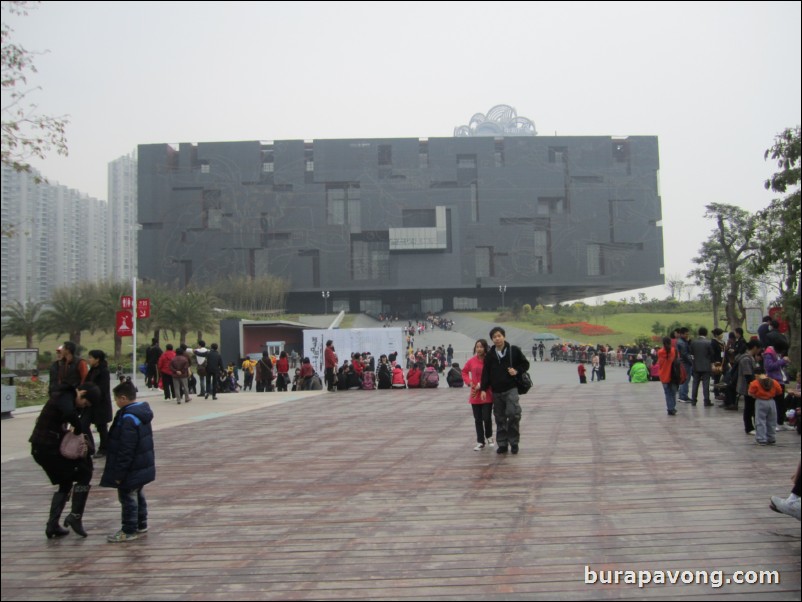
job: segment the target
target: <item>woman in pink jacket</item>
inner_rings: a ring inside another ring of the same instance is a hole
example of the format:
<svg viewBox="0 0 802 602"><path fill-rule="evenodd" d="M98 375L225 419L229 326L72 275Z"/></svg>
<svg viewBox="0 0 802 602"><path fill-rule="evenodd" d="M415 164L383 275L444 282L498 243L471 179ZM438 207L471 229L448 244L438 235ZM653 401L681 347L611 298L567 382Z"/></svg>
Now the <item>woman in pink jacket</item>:
<svg viewBox="0 0 802 602"><path fill-rule="evenodd" d="M474 349L475 355L468 360L461 371L465 385L470 387L469 401L472 407L475 423L477 443L473 451L480 451L487 446L494 447L492 418L493 396L490 392L483 403L480 394L480 388L485 357L489 349L488 343L484 338L476 341Z"/></svg>

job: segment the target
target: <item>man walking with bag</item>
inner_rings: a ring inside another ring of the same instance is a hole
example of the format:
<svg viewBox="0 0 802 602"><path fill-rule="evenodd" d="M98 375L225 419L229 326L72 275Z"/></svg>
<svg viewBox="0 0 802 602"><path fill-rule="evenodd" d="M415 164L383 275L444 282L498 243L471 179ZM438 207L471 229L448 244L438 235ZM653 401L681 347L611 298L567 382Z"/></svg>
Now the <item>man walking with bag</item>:
<svg viewBox="0 0 802 602"><path fill-rule="evenodd" d="M530 364L519 347L511 345L505 341L506 334L503 328L496 326L489 333L494 346L485 357L480 389L482 402L486 400L488 389L492 390L493 398L493 410L496 421L497 454L507 454L509 444L511 454L517 454L519 450L521 408L516 379L518 375L529 370Z"/></svg>

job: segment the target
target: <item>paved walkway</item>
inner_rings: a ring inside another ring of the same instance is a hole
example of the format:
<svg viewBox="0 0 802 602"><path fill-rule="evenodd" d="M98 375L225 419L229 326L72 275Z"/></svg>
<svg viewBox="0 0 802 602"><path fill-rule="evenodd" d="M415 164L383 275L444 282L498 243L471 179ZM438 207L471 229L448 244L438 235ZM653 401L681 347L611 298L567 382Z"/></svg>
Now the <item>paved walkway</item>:
<svg viewBox="0 0 802 602"><path fill-rule="evenodd" d="M46 540L43 532L53 488L26 450L36 411L2 421L2 600L463 599L467 600L702 599L800 600L800 522L768 510L769 496L789 493L790 479L801 453L796 432L780 432L777 447L759 447L743 433L740 417L714 408L680 406L679 416L666 417L660 384L628 385L621 370L602 383L578 385L574 364L533 363L534 390L523 399L521 454L515 456L473 451L473 422L464 389L246 394L231 394L178 406L145 392L155 411L158 480L147 487L151 533L137 542L106 544L105 535L119 529L119 507L114 490L93 488L84 522L91 536ZM616 571L708 571L708 583L645 586L587 584L586 573ZM777 571L780 583L739 585L737 571Z"/></svg>
<svg viewBox="0 0 802 602"><path fill-rule="evenodd" d="M28 455L2 463L2 600L119 600L308 599L498 599L703 598L800 600L800 523L767 509L770 494L786 494L800 448L796 432L781 432L776 448L757 447L742 431L739 417L714 409L682 407L679 417L666 417L658 384L633 385L607 382L600 385L541 385L525 398L520 455L499 456L491 451L473 452L473 425L464 390L351 392L331 394L242 394L180 406L154 400L158 426L176 412L201 412L186 423L157 430L158 481L148 486L151 532L139 542L107 545L104 536L119 527L119 507L113 490L94 488L84 522L91 537L47 541L43 534L52 487ZM653 586L585 584L585 566L593 570L721 570L725 579L739 571L778 570L780 585L693 585ZM30 432L32 418L3 421L3 440L9 428ZM275 403L238 412L237 405L269 398Z"/></svg>

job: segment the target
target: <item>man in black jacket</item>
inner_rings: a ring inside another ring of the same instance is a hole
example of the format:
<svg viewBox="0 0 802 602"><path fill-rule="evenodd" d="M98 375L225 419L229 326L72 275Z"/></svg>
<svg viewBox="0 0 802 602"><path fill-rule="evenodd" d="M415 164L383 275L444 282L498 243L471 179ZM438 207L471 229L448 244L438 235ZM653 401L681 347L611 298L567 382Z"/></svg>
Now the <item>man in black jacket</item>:
<svg viewBox="0 0 802 602"><path fill-rule="evenodd" d="M217 343L213 343L206 357L206 377L204 398L208 398L210 392L214 401L216 399L216 395L220 388L220 374L223 368L223 364L221 356L219 352Z"/></svg>
<svg viewBox="0 0 802 602"><path fill-rule="evenodd" d="M506 334L503 328L496 326L490 332L490 337L494 345L485 357L480 389L482 402L486 399L488 388L493 390L493 409L496 421L497 431L496 440L498 445L497 454L507 454L509 444L512 454L517 454L519 450L521 407L515 378L519 373L528 371L530 364L519 347L510 345L505 339Z"/></svg>

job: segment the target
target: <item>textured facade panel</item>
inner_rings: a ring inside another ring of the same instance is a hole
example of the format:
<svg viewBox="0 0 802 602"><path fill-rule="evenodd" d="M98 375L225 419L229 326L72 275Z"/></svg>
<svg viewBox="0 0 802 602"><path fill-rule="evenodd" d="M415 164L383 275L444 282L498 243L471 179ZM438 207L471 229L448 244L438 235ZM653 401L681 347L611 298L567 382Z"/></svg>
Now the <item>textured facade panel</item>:
<svg viewBox="0 0 802 602"><path fill-rule="evenodd" d="M388 139L208 143L139 146L140 276L158 281L208 284L229 274L277 275L290 281L289 301L293 309L317 311L322 290L332 291L333 305L356 311L367 305L405 314L423 310L423 306L498 306L498 287L505 285L509 302L544 302L596 295L661 284L663 261L657 137L556 137Z"/></svg>

